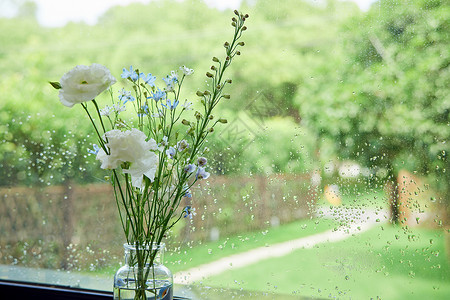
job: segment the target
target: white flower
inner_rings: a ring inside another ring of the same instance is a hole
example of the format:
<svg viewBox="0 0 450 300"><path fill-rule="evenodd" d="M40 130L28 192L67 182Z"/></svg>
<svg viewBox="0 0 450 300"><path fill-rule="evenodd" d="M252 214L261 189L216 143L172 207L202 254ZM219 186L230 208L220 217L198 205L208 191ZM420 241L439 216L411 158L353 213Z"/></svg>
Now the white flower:
<svg viewBox="0 0 450 300"><path fill-rule="evenodd" d="M183 73L184 75L188 76L193 74L194 70L189 68L185 66L181 66L180 69Z"/></svg>
<svg viewBox="0 0 450 300"><path fill-rule="evenodd" d="M190 102L186 100L185 100L184 104L180 105L186 110L192 110L191 105L192 107L192 102Z"/></svg>
<svg viewBox="0 0 450 300"><path fill-rule="evenodd" d="M116 113L118 113L122 112L126 110L126 106L120 103L120 102L118 103L113 105L113 107Z"/></svg>
<svg viewBox="0 0 450 300"><path fill-rule="evenodd" d="M156 173L158 162L158 156L153 151L157 150L157 145L154 139L146 140L146 135L142 132L134 128L126 131L112 130L105 133L104 139L109 141L106 145L108 147L110 154L106 154L104 150L100 149L96 158L101 161L101 168L106 169L115 169L125 162L130 163L130 168L122 170L124 173L128 173L131 175L132 185L139 188L143 186L143 174L153 182Z"/></svg>
<svg viewBox="0 0 450 300"><path fill-rule="evenodd" d="M101 109L100 110L100 115L105 116L110 116L111 112L112 112L112 108L109 106L105 106L105 108Z"/></svg>
<svg viewBox="0 0 450 300"><path fill-rule="evenodd" d="M61 88L59 93L59 97L62 104L66 106L71 107L75 104L92 100L110 86L116 82L116 80L107 68L99 64L91 64L91 66L79 65L63 75L60 81Z"/></svg>

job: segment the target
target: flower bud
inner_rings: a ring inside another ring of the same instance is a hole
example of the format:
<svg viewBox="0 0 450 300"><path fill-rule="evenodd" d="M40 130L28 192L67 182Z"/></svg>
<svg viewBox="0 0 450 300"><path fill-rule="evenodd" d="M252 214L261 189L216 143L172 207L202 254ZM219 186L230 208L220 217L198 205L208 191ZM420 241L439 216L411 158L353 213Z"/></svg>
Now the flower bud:
<svg viewBox="0 0 450 300"><path fill-rule="evenodd" d="M49 82L50 85L52 85L52 87L56 89L60 89L62 88L59 82Z"/></svg>
<svg viewBox="0 0 450 300"><path fill-rule="evenodd" d="M239 16L239 14L238 10L234 10L234 14L238 16Z"/></svg>
<svg viewBox="0 0 450 300"><path fill-rule="evenodd" d="M200 114L197 110L194 115L198 121L202 116L201 113Z"/></svg>
<svg viewBox="0 0 450 300"><path fill-rule="evenodd" d="M183 126L184 125L190 125L190 122L188 120L184 119L182 121Z"/></svg>
<svg viewBox="0 0 450 300"><path fill-rule="evenodd" d="M239 42L238 45L243 46L246 44L243 42Z"/></svg>
<svg viewBox="0 0 450 300"><path fill-rule="evenodd" d="M228 79L224 82L231 84L232 82L232 80L230 79Z"/></svg>
<svg viewBox="0 0 450 300"><path fill-rule="evenodd" d="M207 90L206 90L202 93L205 95L210 95L210 92Z"/></svg>
<svg viewBox="0 0 450 300"><path fill-rule="evenodd" d="M225 42L224 45L225 48L228 48L229 47L229 43L227 42Z"/></svg>
<svg viewBox="0 0 450 300"><path fill-rule="evenodd" d="M207 77L212 78L215 76L209 72L207 72L206 75Z"/></svg>
<svg viewBox="0 0 450 300"><path fill-rule="evenodd" d="M200 96L204 96L204 93L203 93L199 91L198 92L197 90L196 95L202 97Z"/></svg>
<svg viewBox="0 0 450 300"><path fill-rule="evenodd" d="M220 118L218 121L219 122L223 124L224 124L228 123L227 119Z"/></svg>
<svg viewBox="0 0 450 300"><path fill-rule="evenodd" d="M247 30L247 27L245 26L243 26L241 30L243 31Z"/></svg>
<svg viewBox="0 0 450 300"><path fill-rule="evenodd" d="M212 127L208 129L208 132L212 133L213 131L214 133L214 128Z"/></svg>
<svg viewBox="0 0 450 300"><path fill-rule="evenodd" d="M209 120L213 120L214 118L214 116L213 115L209 115L208 118Z"/></svg>
<svg viewBox="0 0 450 300"><path fill-rule="evenodd" d="M198 166L201 167L205 166L207 163L207 159L204 157L199 157L197 161Z"/></svg>
<svg viewBox="0 0 450 300"><path fill-rule="evenodd" d="M236 51L236 55L240 55L241 54L240 51Z"/></svg>
<svg viewBox="0 0 450 300"><path fill-rule="evenodd" d="M226 94L222 96L224 99L230 99L231 98L229 94Z"/></svg>
<svg viewBox="0 0 450 300"><path fill-rule="evenodd" d="M249 15L247 14L246 13L244 17L246 18L249 18Z"/></svg>
<svg viewBox="0 0 450 300"><path fill-rule="evenodd" d="M234 17L232 17L232 21L235 22L238 20Z"/></svg>
<svg viewBox="0 0 450 300"><path fill-rule="evenodd" d="M213 67L212 65L210 69L215 71L216 69L216 68L213 64Z"/></svg>
<svg viewBox="0 0 450 300"><path fill-rule="evenodd" d="M217 90L220 90L221 89L221 85L219 83L216 87Z"/></svg>
<svg viewBox="0 0 450 300"><path fill-rule="evenodd" d="M213 57L212 60L212 61L217 62L219 62L219 59L217 57Z"/></svg>
<svg viewBox="0 0 450 300"><path fill-rule="evenodd" d="M232 22L231 25L232 27L236 27L236 23L234 22Z"/></svg>

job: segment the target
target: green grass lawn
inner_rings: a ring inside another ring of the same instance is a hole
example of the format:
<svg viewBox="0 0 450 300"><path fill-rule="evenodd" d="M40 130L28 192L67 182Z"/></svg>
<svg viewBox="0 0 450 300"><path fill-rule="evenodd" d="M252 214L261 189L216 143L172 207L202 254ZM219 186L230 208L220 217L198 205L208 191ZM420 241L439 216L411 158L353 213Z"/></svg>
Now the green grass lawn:
<svg viewBox="0 0 450 300"><path fill-rule="evenodd" d="M226 256L232 255L250 250L255 248L282 242L311 235L325 231L333 228L335 222L325 219L306 219L261 231L243 233L240 235L221 239L217 241L191 245L191 247L185 247L175 251L167 251L165 257L166 265L170 268L173 273L191 268L196 266L214 261Z"/></svg>
<svg viewBox="0 0 450 300"><path fill-rule="evenodd" d="M364 233L349 238L341 242L322 244L312 249L301 249L283 257L269 259L247 267L226 272L204 280L202 284L219 287L271 292L279 294L293 294L324 298L332 297L358 299L380 298L385 299L450 299L450 271L449 264L446 258L444 246L444 232L440 230L417 229L407 232L400 228L389 225L383 225L372 229Z"/></svg>

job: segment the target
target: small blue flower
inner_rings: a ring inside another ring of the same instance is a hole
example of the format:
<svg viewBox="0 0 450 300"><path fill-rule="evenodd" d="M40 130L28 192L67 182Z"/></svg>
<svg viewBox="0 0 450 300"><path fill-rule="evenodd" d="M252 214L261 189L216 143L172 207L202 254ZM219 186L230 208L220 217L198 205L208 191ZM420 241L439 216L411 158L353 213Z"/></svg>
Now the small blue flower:
<svg viewBox="0 0 450 300"><path fill-rule="evenodd" d="M174 147L168 147L170 148L166 150L166 155L171 159L173 159L176 153L176 151Z"/></svg>
<svg viewBox="0 0 450 300"><path fill-rule="evenodd" d="M156 76L152 76L152 75L150 72L146 77L143 73L144 76L143 77L144 82L149 85L149 86L154 87L155 85Z"/></svg>
<svg viewBox="0 0 450 300"><path fill-rule="evenodd" d="M201 180L201 179L205 179L209 178L210 174L210 173L205 171L205 168L201 167L198 167L196 175L196 179Z"/></svg>
<svg viewBox="0 0 450 300"><path fill-rule="evenodd" d="M196 167L194 164L188 164L188 165L184 167L184 172L189 173L193 173L195 171Z"/></svg>
<svg viewBox="0 0 450 300"><path fill-rule="evenodd" d="M93 146L93 150L89 149L87 150L89 154L90 153L96 155L97 155L100 149L98 145L94 144L91 146Z"/></svg>
<svg viewBox="0 0 450 300"><path fill-rule="evenodd" d="M195 208L191 208L191 206L186 206L183 211L184 211L185 215L184 214L184 218L189 217L189 219L191 219L196 215Z"/></svg>
<svg viewBox="0 0 450 300"><path fill-rule="evenodd" d="M167 87L166 88L167 91L173 91L176 83L178 83L178 76L176 72L175 71L171 71L171 74L166 76L163 80L166 84Z"/></svg>
<svg viewBox="0 0 450 300"><path fill-rule="evenodd" d="M158 88L156 92L152 92L152 96L147 97L147 99L154 99L157 103L160 99L161 100L165 99L166 95L167 94L163 91L162 91Z"/></svg>
<svg viewBox="0 0 450 300"><path fill-rule="evenodd" d="M123 104L127 103L129 101L134 101L135 99L131 94L131 92L130 91L126 91L123 87L119 92L120 93L118 97L119 99L119 100L123 101Z"/></svg>
<svg viewBox="0 0 450 300"><path fill-rule="evenodd" d="M125 68L123 68L123 74L122 72L121 77L127 79L132 79L130 80L135 81L139 79L139 76L133 68L131 65L129 70L128 70Z"/></svg>
<svg viewBox="0 0 450 300"><path fill-rule="evenodd" d="M189 145L187 141L183 139L184 140L182 140L178 142L177 142L176 146L177 150L181 152L182 151L183 151L188 148L189 148Z"/></svg>
<svg viewBox="0 0 450 300"><path fill-rule="evenodd" d="M191 208L190 206L186 206L183 211L184 211L185 215L184 216L185 219L189 214L189 212Z"/></svg>
<svg viewBox="0 0 450 300"><path fill-rule="evenodd" d="M179 101L178 100L174 100L173 104L171 101L172 100L167 99L166 102L166 104L162 104L165 108L170 109L172 110L176 108L179 103Z"/></svg>
<svg viewBox="0 0 450 300"><path fill-rule="evenodd" d="M191 198L192 198L192 194L190 190L188 189L187 189L184 195L184 197Z"/></svg>

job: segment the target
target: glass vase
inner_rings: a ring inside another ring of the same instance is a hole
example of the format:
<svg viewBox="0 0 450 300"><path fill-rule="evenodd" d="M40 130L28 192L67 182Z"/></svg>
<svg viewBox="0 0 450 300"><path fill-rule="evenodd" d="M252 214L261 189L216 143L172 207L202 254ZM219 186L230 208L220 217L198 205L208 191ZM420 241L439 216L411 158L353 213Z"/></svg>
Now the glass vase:
<svg viewBox="0 0 450 300"><path fill-rule="evenodd" d="M170 270L163 265L165 244L155 245L152 247L137 247L134 245L124 244L125 256L125 265L120 268L116 273L114 279L114 300L173 300L173 276Z"/></svg>

